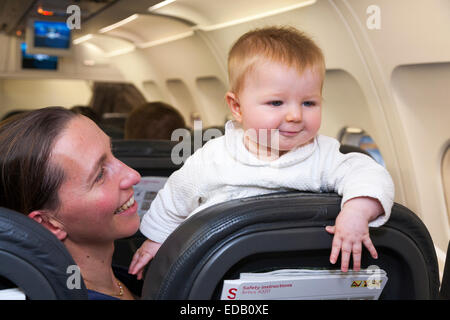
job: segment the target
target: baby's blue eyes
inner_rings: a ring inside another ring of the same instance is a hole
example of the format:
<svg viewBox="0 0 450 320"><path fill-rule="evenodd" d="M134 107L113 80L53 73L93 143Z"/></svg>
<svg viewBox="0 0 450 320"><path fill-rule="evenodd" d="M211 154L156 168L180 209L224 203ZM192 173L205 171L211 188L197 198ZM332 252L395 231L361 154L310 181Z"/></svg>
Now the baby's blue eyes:
<svg viewBox="0 0 450 320"><path fill-rule="evenodd" d="M275 101L270 101L268 104L272 106L276 106L277 107L282 105L283 103L283 101L279 100L273 100ZM317 104L313 101L305 101L301 104L304 106L309 107L315 106Z"/></svg>
<svg viewBox="0 0 450 320"><path fill-rule="evenodd" d="M301 104L307 107L311 107L316 105L317 104L313 101L306 101Z"/></svg>
<svg viewBox="0 0 450 320"><path fill-rule="evenodd" d="M280 106L284 103L283 102L279 100L274 100L276 101L270 101L269 104L273 106Z"/></svg>

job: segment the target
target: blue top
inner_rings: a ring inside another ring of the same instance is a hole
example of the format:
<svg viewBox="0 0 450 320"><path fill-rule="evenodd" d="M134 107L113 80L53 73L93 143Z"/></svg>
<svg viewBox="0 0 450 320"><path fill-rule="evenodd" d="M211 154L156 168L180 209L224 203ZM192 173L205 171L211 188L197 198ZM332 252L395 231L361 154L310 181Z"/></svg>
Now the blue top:
<svg viewBox="0 0 450 320"><path fill-rule="evenodd" d="M112 296L101 293L100 292L88 289L87 291L88 295L88 300L121 300L117 298Z"/></svg>
<svg viewBox="0 0 450 320"><path fill-rule="evenodd" d="M128 269L129 268L117 265L113 265L112 267L115 275L130 291L135 297L140 297L143 283L143 280L137 280L135 276L128 274ZM87 289L88 300L120 300L119 298L105 294L93 290Z"/></svg>

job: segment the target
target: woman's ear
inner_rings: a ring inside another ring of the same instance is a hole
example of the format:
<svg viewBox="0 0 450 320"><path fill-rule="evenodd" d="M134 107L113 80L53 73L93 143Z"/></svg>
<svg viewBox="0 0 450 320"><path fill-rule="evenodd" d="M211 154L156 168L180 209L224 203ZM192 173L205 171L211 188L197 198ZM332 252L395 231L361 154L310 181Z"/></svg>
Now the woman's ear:
<svg viewBox="0 0 450 320"><path fill-rule="evenodd" d="M64 226L60 222L53 218L51 216L47 211L43 210L36 210L27 215L29 217L40 224L46 228L51 232L61 241L62 241L67 237L67 233L64 229Z"/></svg>
<svg viewBox="0 0 450 320"><path fill-rule="evenodd" d="M236 95L232 92L227 92L226 95L226 101L236 121L240 122L242 121L241 108L240 104Z"/></svg>

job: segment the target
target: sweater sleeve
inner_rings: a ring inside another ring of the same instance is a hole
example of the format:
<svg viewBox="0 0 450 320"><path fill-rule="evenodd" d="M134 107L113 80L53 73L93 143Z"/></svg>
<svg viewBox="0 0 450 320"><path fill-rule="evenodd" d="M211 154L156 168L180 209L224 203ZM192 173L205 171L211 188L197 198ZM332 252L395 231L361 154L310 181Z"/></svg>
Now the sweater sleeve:
<svg viewBox="0 0 450 320"><path fill-rule="evenodd" d="M341 209L347 200L358 197L370 197L378 200L384 209L384 213L369 223L369 227L377 227L383 225L389 218L394 200L394 185L391 177L386 169L368 156L361 153L354 153L342 154L339 150L339 141L328 137L329 141L321 146L321 161L326 169L323 170L322 181L322 185L326 185L326 189L332 190L342 196Z"/></svg>
<svg viewBox="0 0 450 320"><path fill-rule="evenodd" d="M198 158L194 153L185 163L182 167L171 175L162 189L158 193L151 205L149 210L145 214L142 219L140 227L140 231L149 239L161 244L188 216L198 205L200 193L199 187L201 184L199 183Z"/></svg>

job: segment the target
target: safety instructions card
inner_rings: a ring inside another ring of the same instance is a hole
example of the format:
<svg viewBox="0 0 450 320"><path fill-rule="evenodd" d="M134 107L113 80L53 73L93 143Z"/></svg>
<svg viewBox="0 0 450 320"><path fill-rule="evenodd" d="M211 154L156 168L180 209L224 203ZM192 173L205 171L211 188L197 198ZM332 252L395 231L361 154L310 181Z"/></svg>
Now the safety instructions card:
<svg viewBox="0 0 450 320"><path fill-rule="evenodd" d="M338 270L289 269L280 270L264 273L240 273L240 279L229 280L225 280L221 296L221 300L276 300L280 299L287 300L293 299L300 300L356 299L370 300L374 300L378 299L388 279L385 271L375 266L370 266L369 268L358 271L349 271L345 273Z"/></svg>

